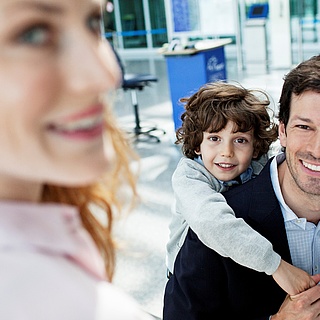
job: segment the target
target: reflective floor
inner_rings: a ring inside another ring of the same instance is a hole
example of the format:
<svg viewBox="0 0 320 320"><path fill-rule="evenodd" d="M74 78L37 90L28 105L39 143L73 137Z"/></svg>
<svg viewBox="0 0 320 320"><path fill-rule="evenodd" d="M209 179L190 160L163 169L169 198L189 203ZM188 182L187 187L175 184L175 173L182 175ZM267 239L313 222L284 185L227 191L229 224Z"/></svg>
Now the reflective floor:
<svg viewBox="0 0 320 320"><path fill-rule="evenodd" d="M138 58L123 59L127 72L153 73L159 77L159 82L138 93L138 99L140 107L140 117L143 123L156 125L166 130L166 135L159 135L161 142L157 143L150 141L133 143L134 147L141 158L141 171L138 187L141 198L141 204L125 219L118 223L116 230L116 235L121 246L119 251L117 269L114 282L135 298L144 310L160 318L162 314L162 307L163 293L166 282L165 248L169 233L168 226L170 219L170 210L173 198L171 183L171 176L181 156L180 148L174 145L174 129L172 117L172 109L167 78L166 62L161 56L156 55L146 58ZM268 73L263 65L250 66L246 71L238 71L237 62L233 55L226 52L228 81L237 81L247 88L260 88L265 90L270 94L272 101L271 107L276 111L284 76L289 70L272 70ZM129 93L119 90L115 105L115 111L122 127L127 129L133 126L134 116ZM309 57L314 53L310 52Z"/></svg>

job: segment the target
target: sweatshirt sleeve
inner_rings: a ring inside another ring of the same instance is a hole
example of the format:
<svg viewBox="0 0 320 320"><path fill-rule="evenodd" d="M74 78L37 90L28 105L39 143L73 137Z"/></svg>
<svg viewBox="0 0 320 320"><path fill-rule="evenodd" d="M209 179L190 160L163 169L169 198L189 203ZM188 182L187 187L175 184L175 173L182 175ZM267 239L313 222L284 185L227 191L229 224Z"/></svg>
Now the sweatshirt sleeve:
<svg viewBox="0 0 320 320"><path fill-rule="evenodd" d="M253 229L241 218L236 218L232 209L227 203L221 192L223 190L219 182L201 165L190 159L183 159L179 164L172 178L172 184L175 196L176 204L176 211L183 216L187 223L205 245L219 253L221 256L229 257L238 263L242 265L260 272L264 272L269 275L274 273L277 269L280 263L281 257L274 251L270 242Z"/></svg>

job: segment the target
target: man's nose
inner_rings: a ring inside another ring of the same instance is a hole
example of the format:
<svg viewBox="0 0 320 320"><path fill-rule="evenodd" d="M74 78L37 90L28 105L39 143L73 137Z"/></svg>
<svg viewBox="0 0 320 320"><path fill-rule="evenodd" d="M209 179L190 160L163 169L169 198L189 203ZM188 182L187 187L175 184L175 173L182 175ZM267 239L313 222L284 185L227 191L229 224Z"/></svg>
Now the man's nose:
<svg viewBox="0 0 320 320"><path fill-rule="evenodd" d="M320 130L316 130L312 138L308 140L307 148L308 148L307 150L313 157L319 161L320 161Z"/></svg>

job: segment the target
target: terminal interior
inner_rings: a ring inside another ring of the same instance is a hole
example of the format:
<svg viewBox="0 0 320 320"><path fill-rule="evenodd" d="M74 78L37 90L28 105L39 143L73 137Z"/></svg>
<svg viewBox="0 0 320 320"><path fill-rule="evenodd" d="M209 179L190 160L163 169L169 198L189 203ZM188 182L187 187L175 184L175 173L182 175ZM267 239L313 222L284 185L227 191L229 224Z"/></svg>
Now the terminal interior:
<svg viewBox="0 0 320 320"><path fill-rule="evenodd" d="M294 66L303 60L319 53L319 22L318 15L319 1L269 1L269 14L263 22L263 30L266 36L262 41L265 45L264 56L256 61L247 60L246 50L256 51L255 47L247 48L248 44L242 39L241 45L237 44L238 34L218 35L213 32L213 36L192 32L179 34L168 21L168 3L179 3L174 0L162 1L140 0L136 1L126 0L113 0L113 7L113 24L109 22L106 35L117 51L122 61L126 73L145 73L155 75L159 80L137 92L140 119L143 126L156 126L165 130L166 134L161 131L155 132L161 141L158 142L148 139L136 139L132 136L132 144L140 159L140 177L138 183L138 190L141 198L139 204L131 213L120 220L116 226L116 234L119 246L118 261L114 282L138 301L143 309L157 318L161 318L163 293L166 282L165 249L169 234L170 212L173 199L171 184L171 176L181 156L181 151L175 143L175 131L172 112L173 106L171 98L166 57L161 53L161 49L175 39L186 43L195 39L199 41L204 39L231 36L232 42L224 47L227 77L226 81L237 82L247 88L259 88L268 92L271 100L271 106L276 116L278 103L284 75ZM114 103L114 110L121 127L129 133L133 131L135 118L130 93L119 88ZM275 52L271 37L280 32L279 21L275 20L276 27L271 27L270 14L277 14L271 10L280 10L283 17L287 16L287 23L289 34L285 35L289 40L289 50L279 53ZM267 1L225 1L231 7L236 5L240 13L245 15L241 21L241 31L245 36L248 20L248 10L251 4L263 4ZM197 7L202 0L188 2L191 9ZM151 10L158 10L159 14L153 13L146 15L146 6ZM193 27L198 28L197 21L193 21ZM147 32L156 28L159 33ZM281 3L283 7L273 8ZM143 29L145 33L135 34ZM261 38L255 41L261 44ZM211 1L217 3L222 1ZM134 33L124 33L129 31ZM166 30L163 34L162 29Z"/></svg>

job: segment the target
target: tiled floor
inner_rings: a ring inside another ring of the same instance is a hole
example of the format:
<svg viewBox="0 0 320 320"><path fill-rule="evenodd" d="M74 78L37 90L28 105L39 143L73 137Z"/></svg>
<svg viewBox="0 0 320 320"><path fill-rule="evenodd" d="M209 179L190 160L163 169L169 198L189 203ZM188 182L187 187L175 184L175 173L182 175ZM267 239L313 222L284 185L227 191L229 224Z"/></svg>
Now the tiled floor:
<svg viewBox="0 0 320 320"><path fill-rule="evenodd" d="M166 66L165 60L157 55L146 59L140 59L124 60L127 72L153 73L159 77L159 82L138 93L138 97L140 105L140 116L142 120L159 126L167 131L166 135L161 137L161 143L147 142L137 142L134 146L141 158L141 173L138 187L141 197L141 204L124 220L117 225L117 235L123 249L119 252L117 269L114 283L121 287L136 299L146 311L158 317L162 317L162 304L163 292L166 282L165 247L168 237L168 226L170 219L170 210L173 198L171 186L171 176L181 155L179 147L174 145L174 134ZM289 70L276 70L266 74L264 66L255 66L248 72L238 72L237 64L235 59L227 56L228 81L239 81L246 88L260 88L268 91L273 101L273 108L277 111L277 103L280 93L284 74ZM120 91L115 104L115 110L122 126L126 128L133 123L133 113L129 93Z"/></svg>

